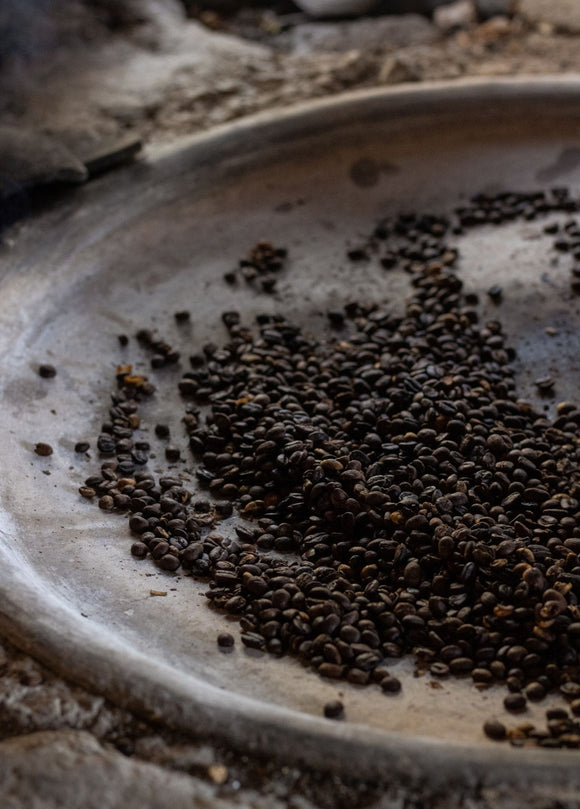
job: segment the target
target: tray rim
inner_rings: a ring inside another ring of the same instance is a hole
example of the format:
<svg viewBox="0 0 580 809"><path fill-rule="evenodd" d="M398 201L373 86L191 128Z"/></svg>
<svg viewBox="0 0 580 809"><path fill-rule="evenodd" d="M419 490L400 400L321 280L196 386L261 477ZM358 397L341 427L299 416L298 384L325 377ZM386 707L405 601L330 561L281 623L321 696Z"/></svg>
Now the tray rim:
<svg viewBox="0 0 580 809"><path fill-rule="evenodd" d="M128 650L107 629L95 635L88 624L62 600L42 590L40 579L27 565L16 565L10 555L8 536L0 530L0 632L18 648L36 657L57 673L146 718L161 721L188 733L261 754L273 755L289 761L357 777L377 778L394 782L421 784L432 789L455 785L465 788L502 785L543 787L557 784L580 795L580 771L577 752L565 751L514 750L505 746L485 747L475 744L458 744L420 736L408 737L351 723L337 723L226 692L189 675L182 674L134 649ZM465 103L524 101L532 104L577 102L570 115L580 118L580 75L560 77L482 78L351 92L252 115L193 136L186 136L169 146L153 146L146 149L148 182L156 172L162 177L212 159L219 160L241 146L246 157L266 142L281 143L299 133L312 133L345 124L356 116L416 115L441 104L455 106ZM71 202L82 205L92 195L90 186ZM256 134L248 148L247 133ZM129 179L136 168L128 167Z"/></svg>

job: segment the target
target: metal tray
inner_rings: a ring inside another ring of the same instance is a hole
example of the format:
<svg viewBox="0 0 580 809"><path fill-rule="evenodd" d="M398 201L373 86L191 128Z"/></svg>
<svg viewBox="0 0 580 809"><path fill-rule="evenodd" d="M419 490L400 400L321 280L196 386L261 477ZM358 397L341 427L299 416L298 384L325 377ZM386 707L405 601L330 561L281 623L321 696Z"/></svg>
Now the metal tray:
<svg viewBox="0 0 580 809"><path fill-rule="evenodd" d="M245 650L238 641L233 655L219 653L215 639L228 620L207 608L203 585L131 558L126 520L103 513L79 497L76 489L99 462L74 455L75 441L96 438L118 361L147 367L134 342L121 351L116 336L154 323L171 343L192 347L227 338L219 314L236 307L250 323L257 312L283 311L311 330L325 329L324 311L352 300L379 300L399 310L410 288L408 275L383 271L376 261L355 265L344 258L347 247L359 244L379 217L407 208L444 213L477 191L528 190L556 185L580 186L580 79L459 82L354 94L244 120L148 156L146 160L83 187L17 229L0 256L0 343L2 404L0 474L0 631L62 674L150 718L249 749L356 775L418 780L432 784L538 784L580 787L577 753L511 749L485 740L480 726L489 715L504 716L501 687L478 693L468 680L451 680L436 688L429 676L414 678L408 661L396 665L404 681L402 695L387 698L376 686L363 688L323 680L291 658L278 659ZM577 396L580 364L579 303L569 292L569 257L557 259L538 221L477 229L461 240L461 273L467 287L482 293L482 315L501 316L517 355L521 397L534 398L533 378L548 371L557 378L557 401ZM222 276L261 237L290 249L290 260L275 297L224 284ZM179 437L179 397L162 394L144 413L150 428L157 417L170 418ZM322 718L322 704L341 693L349 721L340 723ZM485 289L500 281L505 299L498 309L486 299ZM35 371L39 362L54 362L59 372L54 380L42 380ZM189 330L176 326L172 312L186 308L193 314ZM36 441L48 441L56 450L49 459L33 454ZM545 703L527 714L541 721ZM176 373L166 370L150 376L169 380ZM545 327L556 326L559 336L547 338ZM167 591L167 597L151 597L151 589Z"/></svg>

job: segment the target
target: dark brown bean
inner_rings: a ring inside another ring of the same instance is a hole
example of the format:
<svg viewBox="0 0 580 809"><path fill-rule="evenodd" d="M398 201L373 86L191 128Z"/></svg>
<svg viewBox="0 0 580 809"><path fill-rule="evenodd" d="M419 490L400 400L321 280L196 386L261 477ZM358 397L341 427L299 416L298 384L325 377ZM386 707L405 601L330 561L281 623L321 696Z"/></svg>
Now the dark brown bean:
<svg viewBox="0 0 580 809"><path fill-rule="evenodd" d="M334 700L329 702L324 705L323 712L325 717L331 719L344 719L344 706L342 702L338 700Z"/></svg>

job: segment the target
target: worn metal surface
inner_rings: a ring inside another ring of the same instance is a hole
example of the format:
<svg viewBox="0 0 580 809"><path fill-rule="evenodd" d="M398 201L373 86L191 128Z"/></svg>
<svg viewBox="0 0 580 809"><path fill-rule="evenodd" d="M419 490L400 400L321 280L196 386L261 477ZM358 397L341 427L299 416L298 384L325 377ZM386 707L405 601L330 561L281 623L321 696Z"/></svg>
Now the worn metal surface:
<svg viewBox="0 0 580 809"><path fill-rule="evenodd" d="M450 680L438 689L429 677L415 678L407 661L392 667L405 681L401 696L385 697L377 687L362 688L324 681L291 659L279 660L243 650L239 641L233 655L218 653L215 639L228 620L208 610L201 585L130 558L127 522L78 498L77 487L97 466L98 458L81 459L72 452L76 440L96 438L118 361L148 367L135 345L121 351L115 335L155 323L169 340L193 350L209 339L226 339L219 313L236 307L250 323L257 312L283 310L310 330L324 329L324 311L354 299L387 301L396 311L409 291L408 275L383 272L376 261L355 265L344 259L346 246L359 244L378 217L407 208L445 212L476 191L522 190L555 185L580 186L580 80L459 83L355 95L244 121L194 140L91 184L22 227L1 257L0 334L2 417L0 428L0 629L19 645L68 676L133 709L189 731L228 739L231 743L358 775L383 775L430 784L554 783L580 790L577 754L514 750L485 740L480 725L491 714L503 715L501 688L478 693L468 681ZM557 399L573 398L579 388L578 302L569 295L569 258L556 258L538 222L475 230L462 241L461 273L468 289L482 292L483 315L501 316L517 354L522 397L533 398L533 378L548 371L557 377ZM276 298L225 285L221 276L262 236L289 248L291 257ZM150 375L161 385L158 397L144 412L144 427L152 427L158 416L169 419L178 438L181 403L172 392L177 376L168 370ZM322 705L339 694L346 704L347 724L321 719ZM486 301L485 289L501 282L505 301L498 310ZM193 313L189 332L174 326L172 312L186 307ZM44 360L58 366L55 380L39 379L35 367ZM48 441L56 449L52 458L38 458L32 451L36 441ZM528 712L531 718L541 718L545 704ZM547 338L546 326L558 327L559 336ZM167 591L167 597L150 597L150 589Z"/></svg>

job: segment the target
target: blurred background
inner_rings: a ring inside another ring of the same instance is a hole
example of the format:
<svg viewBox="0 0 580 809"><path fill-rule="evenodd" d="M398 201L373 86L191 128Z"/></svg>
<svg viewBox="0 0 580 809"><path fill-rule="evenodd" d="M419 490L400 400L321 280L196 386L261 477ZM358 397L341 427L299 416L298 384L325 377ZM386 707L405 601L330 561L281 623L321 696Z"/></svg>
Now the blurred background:
<svg viewBox="0 0 580 809"><path fill-rule="evenodd" d="M0 0L0 191L49 182L83 182L91 173L133 156L141 144L168 143L180 137L254 112L354 89L461 77L573 72L579 68L580 3L576 0L297 0L279 0L273 3L249 0Z"/></svg>

